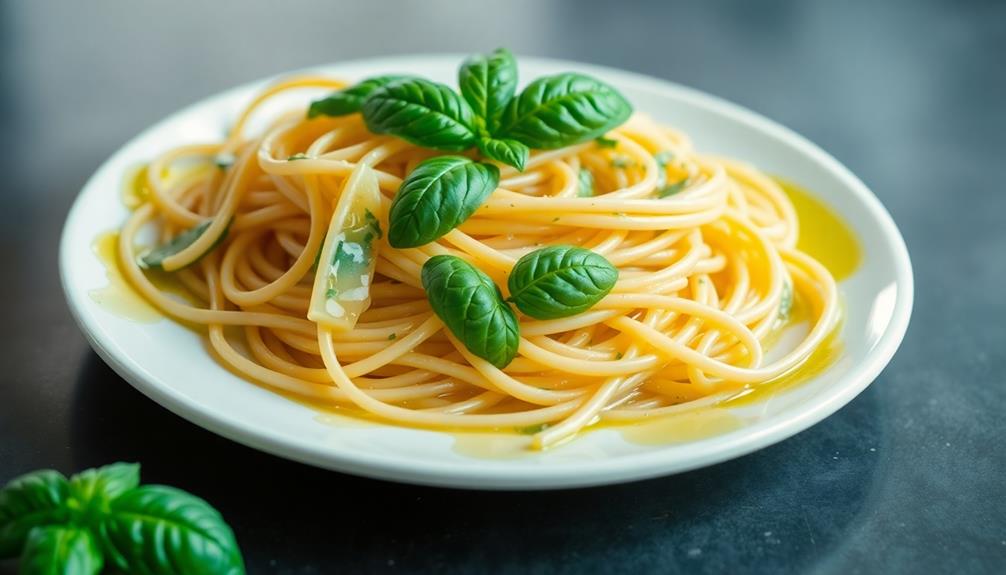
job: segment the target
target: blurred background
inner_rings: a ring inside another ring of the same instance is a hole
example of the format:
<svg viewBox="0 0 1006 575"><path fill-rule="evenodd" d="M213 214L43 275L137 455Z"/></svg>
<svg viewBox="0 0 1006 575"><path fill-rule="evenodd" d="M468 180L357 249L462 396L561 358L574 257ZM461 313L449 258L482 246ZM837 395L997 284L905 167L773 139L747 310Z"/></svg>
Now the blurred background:
<svg viewBox="0 0 1006 575"><path fill-rule="evenodd" d="M220 508L236 530L252 573L413 572L686 572L699 573L999 572L1006 563L1005 420L1006 405L1006 297L1006 184L1006 2L935 2L728 1L687 4L653 1L250 1L0 0L0 294L5 328L0 339L0 483L31 469L53 466L66 472L119 459L139 460L147 480L170 483L204 496ZM388 54L489 51L499 45L522 54L563 58L628 69L695 87L744 105L798 131L838 158L870 186L897 220L912 252L917 284L916 310L904 346L877 382L841 412L794 438L745 458L684 475L615 487L537 494L485 494L394 485L314 470L231 444L183 421L134 392L92 353L68 314L57 282L56 252L60 227L75 194L100 163L137 132L183 106L240 83L314 64Z"/></svg>

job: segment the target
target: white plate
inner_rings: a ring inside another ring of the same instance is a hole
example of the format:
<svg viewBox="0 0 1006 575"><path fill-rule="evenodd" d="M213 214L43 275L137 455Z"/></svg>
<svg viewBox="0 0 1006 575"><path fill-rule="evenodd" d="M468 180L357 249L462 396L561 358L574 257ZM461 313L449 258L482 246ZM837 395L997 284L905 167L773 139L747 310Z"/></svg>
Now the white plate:
<svg viewBox="0 0 1006 575"><path fill-rule="evenodd" d="M246 382L223 369L211 358L198 336L168 320L145 324L126 319L97 304L88 293L107 284L105 269L91 249L96 236L119 226L127 214L120 197L125 172L169 147L189 142L218 140L238 111L267 80L233 89L182 110L142 133L107 160L86 184L69 213L61 241L60 269L63 286L73 315L95 350L116 372L150 398L191 421L228 438L280 456L343 472L407 482L484 489L540 489L615 483L684 471L737 457L792 436L838 410L874 380L893 355L907 328L913 300L913 279L907 250L896 226L877 198L848 170L814 144L771 121L723 100L660 80L615 70L568 62L523 57L519 62L522 79L577 69L615 84L639 110L688 132L700 150L742 158L809 188L849 222L864 247L864 260L854 275L840 284L846 302L843 357L811 381L742 413L745 426L689 442L664 445L639 445L613 430L594 431L552 451L511 459L488 459L464 454L455 447L456 436L446 433L364 424L331 424L311 409ZM372 59L323 67L312 71L351 79L392 71L419 74L453 85L460 54ZM302 94L302 103L318 94Z"/></svg>

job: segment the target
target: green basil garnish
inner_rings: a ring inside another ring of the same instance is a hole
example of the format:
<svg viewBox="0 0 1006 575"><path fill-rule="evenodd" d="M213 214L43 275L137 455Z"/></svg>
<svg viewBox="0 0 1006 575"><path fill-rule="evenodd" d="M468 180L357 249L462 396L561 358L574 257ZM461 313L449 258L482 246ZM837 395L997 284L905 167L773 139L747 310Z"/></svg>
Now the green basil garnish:
<svg viewBox="0 0 1006 575"><path fill-rule="evenodd" d="M477 139L474 113L468 103L448 86L417 78L400 80L385 85L371 92L362 105L363 116L369 130L378 134L391 134L423 147L447 151L463 151L475 145Z"/></svg>
<svg viewBox="0 0 1006 575"><path fill-rule="evenodd" d="M9 482L0 492L0 559L13 557L19 554L31 529L38 526L61 523L69 520L70 511L67 505L70 490L69 483L63 475L53 470L42 470L23 475Z"/></svg>
<svg viewBox="0 0 1006 575"><path fill-rule="evenodd" d="M498 137L515 139L535 149L552 149L573 145L599 137L626 121L632 113L632 106L617 90L600 81L584 75L575 73L566 73L537 79L527 86L507 108Z"/></svg>
<svg viewBox="0 0 1006 575"><path fill-rule="evenodd" d="M142 570L149 573L224 574L233 575L244 573L243 562L232 532L218 512L202 499L172 487L157 485L141 486L127 492L112 502L109 514L101 524L100 535L108 563L125 572L136 566L144 566Z"/></svg>
<svg viewBox="0 0 1006 575"><path fill-rule="evenodd" d="M618 141L614 139L608 138L602 136L596 138L595 141L598 147L603 148L613 149L617 147Z"/></svg>
<svg viewBox="0 0 1006 575"><path fill-rule="evenodd" d="M581 168L578 174L578 184L577 197L592 197L594 194L594 178L592 173L589 169Z"/></svg>
<svg viewBox="0 0 1006 575"><path fill-rule="evenodd" d="M36 471L11 480L0 492L0 559L21 555L21 573L98 573L104 565L119 572L155 575L180 573L240 575L244 573L243 561L232 532L215 509L203 500L180 490L164 486L139 486L139 465L118 463L76 474L69 480L54 470Z"/></svg>
<svg viewBox="0 0 1006 575"><path fill-rule="evenodd" d="M519 171L523 171L529 156L530 150L527 146L515 140L502 140L487 138L479 139L478 147L483 156L517 168Z"/></svg>
<svg viewBox="0 0 1006 575"><path fill-rule="evenodd" d="M211 218L178 235L167 243L157 247L143 255L140 259L141 268L161 268L163 260L180 252L195 242L209 227L213 223ZM221 234L207 250L191 263L194 263L212 251L221 244L228 234L229 224Z"/></svg>
<svg viewBox="0 0 1006 575"><path fill-rule="evenodd" d="M499 169L491 164L476 162L463 156L441 156L426 160L417 166L403 182L392 203L389 214L388 240L391 246L397 248L418 247L439 238L469 218L496 188L499 180Z"/></svg>
<svg viewBox="0 0 1006 575"><path fill-rule="evenodd" d="M20 562L20 573L33 575L52 574L92 575L100 572L103 566L103 556L95 538L88 530L72 526L50 525L33 528L28 536Z"/></svg>
<svg viewBox="0 0 1006 575"><path fill-rule="evenodd" d="M511 272L508 282L511 300L522 313L537 319L553 319L571 316L586 311L611 291L618 278L618 270L601 255L587 249L568 246L552 246L529 253L518 260Z"/></svg>
<svg viewBox="0 0 1006 575"><path fill-rule="evenodd" d="M407 78L409 76L395 75L385 75L366 79L348 88L334 92L326 98L312 102L307 113L307 118L314 118L318 116L340 116L359 112L366 97L375 90L389 83Z"/></svg>
<svg viewBox="0 0 1006 575"><path fill-rule="evenodd" d="M486 360L501 369L507 366L515 357L519 341L519 325L515 313L504 300L499 289L487 275L460 258L448 255L438 255L429 259L422 268L421 280L431 306L444 323L471 353Z"/></svg>
<svg viewBox="0 0 1006 575"><path fill-rule="evenodd" d="M512 54L504 48L499 48L489 55L474 55L467 59L460 68L458 82L462 95L477 115L484 120L485 127L490 134L497 130L501 116L516 92L517 82L517 64Z"/></svg>

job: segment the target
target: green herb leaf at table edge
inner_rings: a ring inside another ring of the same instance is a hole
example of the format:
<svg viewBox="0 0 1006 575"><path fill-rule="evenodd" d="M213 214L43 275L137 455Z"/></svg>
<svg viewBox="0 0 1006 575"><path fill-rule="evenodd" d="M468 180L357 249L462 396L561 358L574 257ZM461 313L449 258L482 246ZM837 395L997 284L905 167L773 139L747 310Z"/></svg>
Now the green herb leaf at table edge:
<svg viewBox="0 0 1006 575"><path fill-rule="evenodd" d="M217 511L204 500L178 489L160 485L146 485L127 492L111 503L109 515L100 524L99 538L107 563L125 572L134 571L155 574L183 572L189 575L239 575L245 572L241 554L232 531Z"/></svg>
<svg viewBox="0 0 1006 575"><path fill-rule="evenodd" d="M511 295L510 299L522 313L537 319L553 319L571 316L586 311L611 291L618 279L618 270L603 256L587 249L571 246L550 246L530 253L520 258L513 268L508 279L508 285Z"/></svg>
<svg viewBox="0 0 1006 575"><path fill-rule="evenodd" d="M63 475L53 470L39 470L18 477L10 481L0 492L0 559L17 556L21 552L28 534L33 527L63 522L69 519L70 514L67 504L69 493L69 483Z"/></svg>
<svg viewBox="0 0 1006 575"><path fill-rule="evenodd" d="M553 149L577 144L597 138L626 121L632 113L632 106L616 89L594 78L578 73L564 73L539 78L530 83L509 105L504 115L501 127L495 137L516 139L535 149Z"/></svg>
<svg viewBox="0 0 1006 575"><path fill-rule="evenodd" d="M522 143L515 140L504 140L488 138L479 139L478 146L479 150L484 157L512 166L523 172L530 154L530 149Z"/></svg>
<svg viewBox="0 0 1006 575"><path fill-rule="evenodd" d="M92 575L100 572L104 563L101 551L93 535L86 529L73 526L49 525L33 528L29 534L20 560L19 571L20 575Z"/></svg>
<svg viewBox="0 0 1006 575"><path fill-rule="evenodd" d="M483 118L487 130L491 134L498 128L501 116L516 93L518 74L516 61L512 54L504 48L500 48L488 55L474 55L465 60L459 69L458 84L462 95L476 114Z"/></svg>
<svg viewBox="0 0 1006 575"><path fill-rule="evenodd" d="M161 269L163 260L182 251L199 239L212 223L213 219L208 219L176 236L168 242L157 247L143 255L139 258L141 267L146 268ZM189 265L194 264L218 247L226 238L229 232L230 221L220 235L209 248Z"/></svg>
<svg viewBox="0 0 1006 575"><path fill-rule="evenodd" d="M350 87L337 91L322 99L314 101L309 106L307 115L309 119L321 116L341 116L359 112L366 97L375 90L389 83L412 77L403 75L383 75L365 79Z"/></svg>
<svg viewBox="0 0 1006 575"><path fill-rule="evenodd" d="M499 169L491 164L476 162L461 156L439 156L420 163L403 182L390 207L388 239L391 246L397 248L418 247L441 237L469 218L497 187L499 179Z"/></svg>
<svg viewBox="0 0 1006 575"><path fill-rule="evenodd" d="M588 168L580 168L578 175L578 182L577 197L592 197L594 194L594 179L593 174Z"/></svg>
<svg viewBox="0 0 1006 575"><path fill-rule="evenodd" d="M126 463L120 462L97 468L85 470L71 477L69 481L69 498L80 522L86 525L95 525L99 523L101 515L107 512L108 506L112 501L126 492L137 487L140 481L139 465L135 463Z"/></svg>
<svg viewBox="0 0 1006 575"><path fill-rule="evenodd" d="M375 134L390 134L401 138L421 147L457 152L467 150L476 144L476 117L468 103L448 86L422 79L410 78L389 83L371 92L364 101L361 110L368 129Z"/></svg>
<svg viewBox="0 0 1006 575"><path fill-rule="evenodd" d="M431 258L424 264L421 274L422 283L431 306L447 327L465 346L470 352L501 369L507 366L515 357L519 341L519 325L516 315L503 298L498 286L483 272L460 258L448 255L439 255Z"/></svg>

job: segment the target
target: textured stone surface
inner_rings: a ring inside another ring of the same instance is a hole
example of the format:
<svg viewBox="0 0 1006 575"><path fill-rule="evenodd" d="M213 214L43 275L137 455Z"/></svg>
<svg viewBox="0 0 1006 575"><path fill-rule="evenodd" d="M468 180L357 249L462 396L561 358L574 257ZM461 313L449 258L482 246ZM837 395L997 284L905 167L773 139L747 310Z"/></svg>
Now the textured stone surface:
<svg viewBox="0 0 1006 575"><path fill-rule="evenodd" d="M4 326L0 356L0 482L39 466L69 471L120 459L142 461L146 480L179 485L213 501L232 522L253 573L411 572L618 573L842 573L1001 572L1006 560L1005 450L1006 370L1006 167L1006 3L935 3L727 2L689 7L657 2L242 2L23 1L0 2L0 263ZM875 384L839 413L793 439L738 460L688 474L621 486L550 493L488 494L395 485L324 472L264 455L209 434L158 407L121 381L94 355L72 323L57 284L57 235L71 200L91 171L130 136L183 105L249 79L323 61L402 52L487 50L505 44L516 52L597 62L671 79L734 100L794 128L838 157L872 187L900 224L914 259L917 284L916 310L904 346Z"/></svg>

